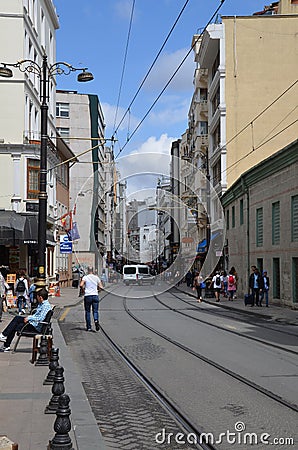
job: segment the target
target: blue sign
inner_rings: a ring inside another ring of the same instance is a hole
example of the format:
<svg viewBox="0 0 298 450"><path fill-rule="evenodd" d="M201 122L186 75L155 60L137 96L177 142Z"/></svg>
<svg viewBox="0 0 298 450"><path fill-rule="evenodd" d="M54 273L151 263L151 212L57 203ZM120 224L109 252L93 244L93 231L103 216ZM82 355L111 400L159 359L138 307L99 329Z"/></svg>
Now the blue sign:
<svg viewBox="0 0 298 450"><path fill-rule="evenodd" d="M72 253L72 241L69 241L69 240L67 235L62 235L64 236L60 236L60 253L63 254L67 254Z"/></svg>

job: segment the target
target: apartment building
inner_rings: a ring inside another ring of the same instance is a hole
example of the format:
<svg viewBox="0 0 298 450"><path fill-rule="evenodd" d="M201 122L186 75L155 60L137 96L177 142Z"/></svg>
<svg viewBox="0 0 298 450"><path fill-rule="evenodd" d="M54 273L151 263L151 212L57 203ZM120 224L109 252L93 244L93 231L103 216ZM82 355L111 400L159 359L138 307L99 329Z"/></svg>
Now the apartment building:
<svg viewBox="0 0 298 450"><path fill-rule="evenodd" d="M2 42L9 42L9 45L2 45L0 51L0 62L13 64L23 60L31 60L16 67L11 67L13 76L9 78L0 78L0 99L3 106L0 111L0 175L1 183L0 214L1 218L0 235L0 262L12 271L25 269L30 276L34 276L37 264L37 227L40 148L40 79L37 72L25 70L28 66L41 67L43 54L45 50L50 66L56 61L56 40L55 33L59 26L58 19L52 0L12 0L8 2L1 0L0 5L0 37ZM53 168L73 155L67 146L56 142L55 117L55 94L56 84L55 77L51 77L48 87L48 132L47 165L48 169L47 182L48 205L47 218L47 277L54 276L57 268L56 261L56 248L55 229L57 206L57 194L64 209L68 209L68 164L57 170ZM63 268L67 268L67 256ZM63 184L63 195L60 188Z"/></svg>
<svg viewBox="0 0 298 450"><path fill-rule="evenodd" d="M98 273L102 273L103 263L102 257L105 252L105 241L106 213L105 209L106 195L106 163L110 163L105 159L104 118L98 96L90 94L81 94L76 91L57 90L56 117L57 130L75 154L77 161L70 169L70 210L73 222L76 222L77 229L80 237L73 242L73 264L85 267L91 265L95 267Z"/></svg>
<svg viewBox="0 0 298 450"><path fill-rule="evenodd" d="M222 23L209 24L201 39L197 39L196 45L197 61L200 69L208 69L208 119L209 137L208 152L211 182L219 195L223 194L238 178L241 174L290 143L298 136L298 125L296 121L297 76L298 66L296 35L298 20L298 9L297 2L290 0L279 0L270 8L251 16L222 16Z"/></svg>

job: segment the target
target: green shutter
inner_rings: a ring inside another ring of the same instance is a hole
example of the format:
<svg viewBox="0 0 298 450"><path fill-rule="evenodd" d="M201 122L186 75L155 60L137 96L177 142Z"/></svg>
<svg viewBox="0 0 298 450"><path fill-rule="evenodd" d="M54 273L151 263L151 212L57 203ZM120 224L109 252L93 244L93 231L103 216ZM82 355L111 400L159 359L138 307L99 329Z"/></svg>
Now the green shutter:
<svg viewBox="0 0 298 450"><path fill-rule="evenodd" d="M256 211L256 246L259 247L263 246L263 208L258 208Z"/></svg>
<svg viewBox="0 0 298 450"><path fill-rule="evenodd" d="M240 225L243 225L244 221L244 203L242 198L240 201Z"/></svg>
<svg viewBox="0 0 298 450"><path fill-rule="evenodd" d="M232 206L232 228L236 227L235 226L235 206Z"/></svg>
<svg viewBox="0 0 298 450"><path fill-rule="evenodd" d="M298 240L298 195L292 197L291 208L291 238L292 242L297 242Z"/></svg>
<svg viewBox="0 0 298 450"><path fill-rule="evenodd" d="M276 202L272 204L272 245L276 245L280 244L280 202Z"/></svg>

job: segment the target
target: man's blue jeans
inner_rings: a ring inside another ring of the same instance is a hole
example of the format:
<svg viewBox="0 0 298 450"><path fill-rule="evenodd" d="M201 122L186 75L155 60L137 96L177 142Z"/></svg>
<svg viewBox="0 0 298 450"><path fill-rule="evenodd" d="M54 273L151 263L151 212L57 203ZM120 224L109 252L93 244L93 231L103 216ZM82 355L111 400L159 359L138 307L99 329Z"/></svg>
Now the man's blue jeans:
<svg viewBox="0 0 298 450"><path fill-rule="evenodd" d="M92 306L92 311L94 322L100 321L99 320L99 315L98 311L99 307L99 299L98 295L88 295L90 296L85 296L84 299L85 317L87 330L91 329L91 308Z"/></svg>

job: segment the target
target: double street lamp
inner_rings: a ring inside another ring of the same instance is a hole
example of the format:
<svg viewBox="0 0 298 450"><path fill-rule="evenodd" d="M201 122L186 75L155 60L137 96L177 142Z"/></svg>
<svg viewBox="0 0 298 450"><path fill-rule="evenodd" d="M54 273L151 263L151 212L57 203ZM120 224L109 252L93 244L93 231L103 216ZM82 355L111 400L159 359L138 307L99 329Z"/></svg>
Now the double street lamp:
<svg viewBox="0 0 298 450"><path fill-rule="evenodd" d="M51 79L56 75L68 75L72 72L76 71L80 71L77 78L78 82L85 82L93 80L93 73L87 72L87 68L76 68L65 62L58 62L49 66L47 60L47 54L43 55L42 65L38 65L35 61L29 59L21 60L14 64L2 63L3 67L0 67L0 76L7 78L13 77L13 73L10 67L14 67L18 69L22 72L32 73L38 76L40 81L41 122L40 160L39 183L39 193L38 197L39 201L38 222L38 277L35 283L39 286L46 286L46 274L45 270L46 262L46 242L47 208L47 145L48 137L47 133L48 115L49 85Z"/></svg>

